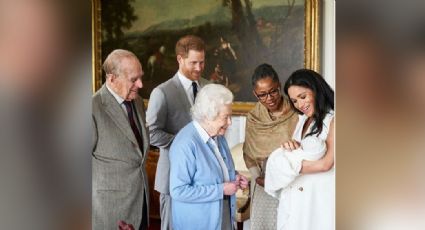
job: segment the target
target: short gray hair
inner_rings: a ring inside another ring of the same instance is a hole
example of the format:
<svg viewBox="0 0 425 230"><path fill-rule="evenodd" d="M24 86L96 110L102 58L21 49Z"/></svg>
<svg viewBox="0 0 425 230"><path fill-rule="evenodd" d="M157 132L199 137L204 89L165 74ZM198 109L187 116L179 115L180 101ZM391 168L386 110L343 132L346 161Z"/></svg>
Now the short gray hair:
<svg viewBox="0 0 425 230"><path fill-rule="evenodd" d="M224 106L232 104L233 100L233 95L231 91L227 88L222 85L216 84L208 84L201 89L197 95L195 102L191 110L192 112L192 117L194 121L202 122L208 120L214 120L219 114L220 109Z"/></svg>
<svg viewBox="0 0 425 230"><path fill-rule="evenodd" d="M133 53L131 51L120 49L115 49L107 56L103 64L103 70L104 70L107 77L111 75L111 74L115 75L119 75L121 72L121 61L126 58L133 58L137 60L138 60L137 56Z"/></svg>

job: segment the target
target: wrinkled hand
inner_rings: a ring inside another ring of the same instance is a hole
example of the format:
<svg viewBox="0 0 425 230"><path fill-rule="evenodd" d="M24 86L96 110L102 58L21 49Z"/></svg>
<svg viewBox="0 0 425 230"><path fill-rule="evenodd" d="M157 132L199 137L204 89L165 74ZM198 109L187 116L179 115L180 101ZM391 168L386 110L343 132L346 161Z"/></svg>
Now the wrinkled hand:
<svg viewBox="0 0 425 230"><path fill-rule="evenodd" d="M236 181L238 181L239 187L241 189L246 189L248 187L248 183L249 183L247 178L244 176L240 174L239 174L237 175L236 176Z"/></svg>
<svg viewBox="0 0 425 230"><path fill-rule="evenodd" d="M256 178L256 183L261 186L264 187L264 176L260 176Z"/></svg>
<svg viewBox="0 0 425 230"><path fill-rule="evenodd" d="M237 181L233 181L231 182L225 182L223 188L224 195L231 195L235 194L238 189L239 183Z"/></svg>
<svg viewBox="0 0 425 230"><path fill-rule="evenodd" d="M121 230L135 230L132 224L127 224L125 221L121 220L118 223L118 229Z"/></svg>
<svg viewBox="0 0 425 230"><path fill-rule="evenodd" d="M299 148L300 147L300 143L295 140L290 140L286 142L281 145L281 147L287 150L291 151Z"/></svg>

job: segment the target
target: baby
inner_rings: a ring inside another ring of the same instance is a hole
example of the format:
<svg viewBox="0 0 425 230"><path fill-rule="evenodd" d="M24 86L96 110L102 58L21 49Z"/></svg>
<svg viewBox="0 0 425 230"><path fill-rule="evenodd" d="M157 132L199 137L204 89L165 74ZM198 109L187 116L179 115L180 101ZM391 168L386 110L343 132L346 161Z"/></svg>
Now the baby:
<svg viewBox="0 0 425 230"><path fill-rule="evenodd" d="M317 137L311 136L307 136L301 142L301 147L293 151L289 151L282 148L279 148L272 152L267 161L265 177L265 185L264 190L270 195L279 199L282 193L299 175L303 160L318 160L324 155L327 149L325 142Z"/></svg>

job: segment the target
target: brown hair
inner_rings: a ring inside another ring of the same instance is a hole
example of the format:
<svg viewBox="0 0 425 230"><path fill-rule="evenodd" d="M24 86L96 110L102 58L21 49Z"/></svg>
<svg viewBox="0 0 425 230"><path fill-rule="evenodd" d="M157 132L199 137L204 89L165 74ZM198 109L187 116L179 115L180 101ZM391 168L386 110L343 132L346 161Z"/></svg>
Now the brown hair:
<svg viewBox="0 0 425 230"><path fill-rule="evenodd" d="M190 50L201 51L205 51L205 44L203 40L201 38L194 35L186 35L178 40L178 41L175 48L176 55L179 55L185 58L187 58L189 51Z"/></svg>

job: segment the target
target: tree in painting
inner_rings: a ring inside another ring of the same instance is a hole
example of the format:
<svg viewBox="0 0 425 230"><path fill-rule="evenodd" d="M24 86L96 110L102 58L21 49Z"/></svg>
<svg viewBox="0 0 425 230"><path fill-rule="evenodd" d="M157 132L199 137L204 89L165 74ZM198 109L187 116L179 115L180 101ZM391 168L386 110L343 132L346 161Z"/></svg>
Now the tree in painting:
<svg viewBox="0 0 425 230"><path fill-rule="evenodd" d="M136 15L132 4L135 0L102 0L101 3L102 10L101 11L101 22L102 34L101 38L102 42L102 60L104 60L109 53L113 50L119 48L128 49L129 47L128 43L124 39L125 35L123 29L129 29L138 18Z"/></svg>

